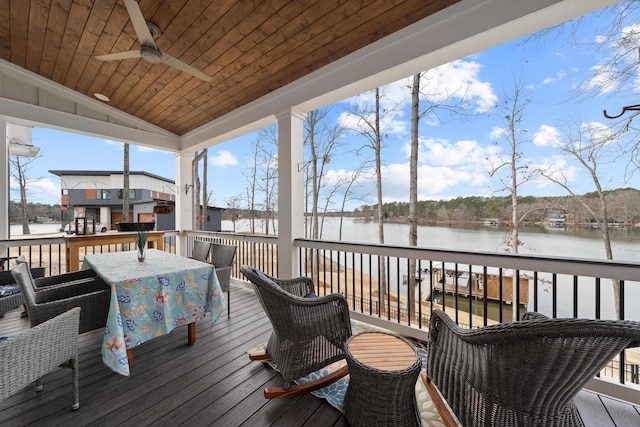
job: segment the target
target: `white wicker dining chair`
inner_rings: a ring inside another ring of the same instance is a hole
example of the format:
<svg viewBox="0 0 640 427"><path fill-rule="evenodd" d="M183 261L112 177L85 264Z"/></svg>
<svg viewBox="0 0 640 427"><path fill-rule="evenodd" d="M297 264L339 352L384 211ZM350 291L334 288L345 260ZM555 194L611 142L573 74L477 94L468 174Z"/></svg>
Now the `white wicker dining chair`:
<svg viewBox="0 0 640 427"><path fill-rule="evenodd" d="M66 367L72 369L72 409L77 410L79 406L78 334L81 308L76 307L30 329L9 337L0 342L0 401L18 392L31 383L35 381L36 391L42 391L41 377L59 367Z"/></svg>

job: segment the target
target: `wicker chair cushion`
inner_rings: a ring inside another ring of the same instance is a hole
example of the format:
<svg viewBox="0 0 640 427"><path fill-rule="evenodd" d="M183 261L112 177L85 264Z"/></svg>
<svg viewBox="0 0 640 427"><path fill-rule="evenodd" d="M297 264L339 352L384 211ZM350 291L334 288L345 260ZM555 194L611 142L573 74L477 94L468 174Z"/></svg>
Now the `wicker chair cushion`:
<svg viewBox="0 0 640 427"><path fill-rule="evenodd" d="M255 274L257 274L260 279L276 288L280 288L280 286L274 281L260 270L254 268Z"/></svg>
<svg viewBox="0 0 640 427"><path fill-rule="evenodd" d="M18 285L4 285L0 286L0 298L11 295L16 294L20 292L20 289Z"/></svg>
<svg viewBox="0 0 640 427"><path fill-rule="evenodd" d="M317 298L317 295L312 291L310 292L303 297L305 298Z"/></svg>

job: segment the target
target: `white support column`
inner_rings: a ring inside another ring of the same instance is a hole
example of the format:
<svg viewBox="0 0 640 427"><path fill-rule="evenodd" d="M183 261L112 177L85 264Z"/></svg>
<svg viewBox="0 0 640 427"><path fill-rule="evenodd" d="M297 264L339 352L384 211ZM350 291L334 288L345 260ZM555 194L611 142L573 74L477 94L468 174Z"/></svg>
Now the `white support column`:
<svg viewBox="0 0 640 427"><path fill-rule="evenodd" d="M0 134L5 142L1 144L0 155L0 164L4 165L4 172L0 173L0 240L8 240L10 236L9 219L9 181L9 142L7 125L7 121L1 118L0 119Z"/></svg>
<svg viewBox="0 0 640 427"><path fill-rule="evenodd" d="M276 115L278 122L278 255L278 275L283 278L292 278L299 274L298 261L298 254L293 245L295 239L304 236L304 189L303 185L304 137L303 133L306 114L298 110L291 108Z"/></svg>
<svg viewBox="0 0 640 427"><path fill-rule="evenodd" d="M192 200L193 192L192 161L194 154L193 152L181 152L175 154L176 162L176 190L175 211L175 228L182 233L176 238L176 253L183 256L187 256L187 238L182 232L186 230L194 230L193 217L193 204ZM189 187L188 193L187 186Z"/></svg>

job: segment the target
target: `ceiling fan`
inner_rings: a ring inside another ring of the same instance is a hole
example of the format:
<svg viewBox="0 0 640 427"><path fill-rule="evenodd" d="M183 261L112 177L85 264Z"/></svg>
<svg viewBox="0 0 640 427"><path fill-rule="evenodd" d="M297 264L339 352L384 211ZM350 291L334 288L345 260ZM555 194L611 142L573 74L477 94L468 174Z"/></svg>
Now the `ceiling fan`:
<svg viewBox="0 0 640 427"><path fill-rule="evenodd" d="M150 63L155 64L162 62L169 66L192 75L206 82L210 82L212 78L209 76L185 63L167 54L161 52L153 40L161 35L161 31L155 24L146 21L136 0L123 0L137 36L140 44L140 50L135 50L103 55L97 56L94 58L104 61L141 58Z"/></svg>

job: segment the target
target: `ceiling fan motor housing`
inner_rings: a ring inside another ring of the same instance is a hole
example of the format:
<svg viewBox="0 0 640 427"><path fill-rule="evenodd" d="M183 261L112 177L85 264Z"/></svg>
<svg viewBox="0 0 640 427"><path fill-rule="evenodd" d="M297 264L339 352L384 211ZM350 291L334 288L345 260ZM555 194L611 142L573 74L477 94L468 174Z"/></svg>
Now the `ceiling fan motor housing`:
<svg viewBox="0 0 640 427"><path fill-rule="evenodd" d="M160 51L154 46L147 43L142 43L140 50L140 54L143 59L149 63L156 64L160 63L162 59L162 55Z"/></svg>

